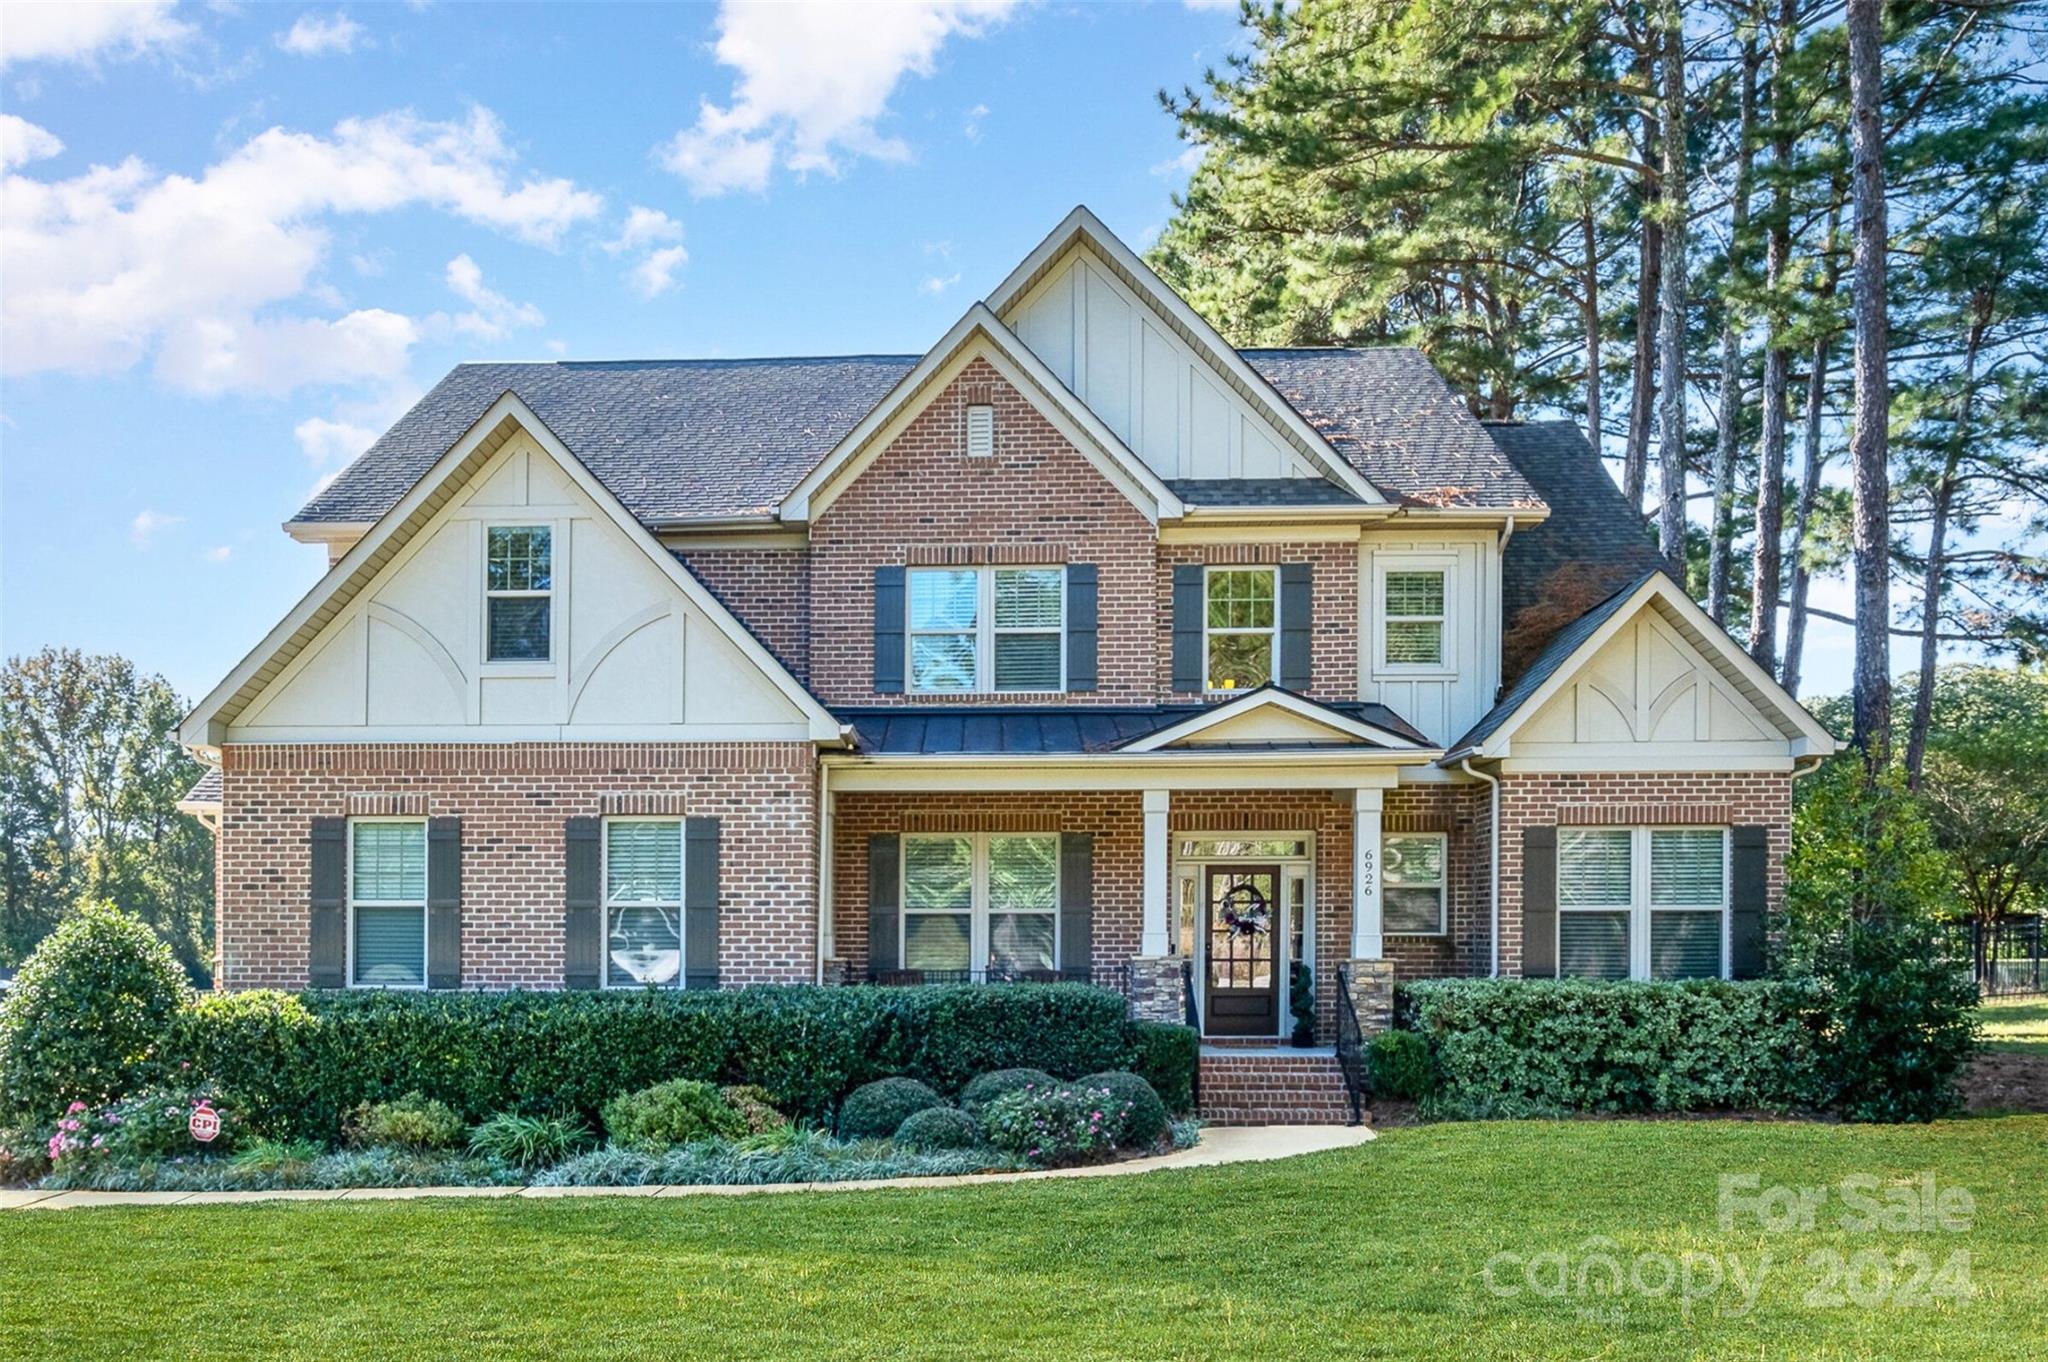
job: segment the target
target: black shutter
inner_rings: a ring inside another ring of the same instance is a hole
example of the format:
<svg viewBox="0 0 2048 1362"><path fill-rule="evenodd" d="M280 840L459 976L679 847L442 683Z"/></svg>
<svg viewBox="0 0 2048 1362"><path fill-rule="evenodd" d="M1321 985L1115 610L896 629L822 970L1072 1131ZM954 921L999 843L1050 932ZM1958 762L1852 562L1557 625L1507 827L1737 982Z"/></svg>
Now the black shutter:
<svg viewBox="0 0 2048 1362"><path fill-rule="evenodd" d="M1311 565L1306 563L1282 564L1279 570L1279 647L1278 680L1281 686L1294 692L1306 692L1311 684L1312 616Z"/></svg>
<svg viewBox="0 0 2048 1362"><path fill-rule="evenodd" d="M1204 568L1198 564L1180 564L1173 568L1172 608L1173 613L1172 689L1176 692L1201 692L1205 689L1206 663L1204 655Z"/></svg>
<svg viewBox="0 0 2048 1362"><path fill-rule="evenodd" d="M874 574L874 690L878 693L902 693L905 689L905 569L900 566L878 566Z"/></svg>
<svg viewBox="0 0 2048 1362"><path fill-rule="evenodd" d="M600 986L600 954L602 946L601 822L598 818L570 818L564 823L565 849L564 987L579 989L594 989Z"/></svg>
<svg viewBox="0 0 2048 1362"><path fill-rule="evenodd" d="M1555 977L1558 972L1557 949L1557 829L1552 826L1533 826L1524 829L1522 843L1523 918L1523 975L1531 977Z"/></svg>
<svg viewBox="0 0 2048 1362"><path fill-rule="evenodd" d="M1761 826L1739 826L1731 828L1730 865L1730 973L1736 979L1759 978L1765 971L1769 857L1768 852L1768 828Z"/></svg>
<svg viewBox="0 0 2048 1362"><path fill-rule="evenodd" d="M431 989L455 989L461 987L461 819L453 817L430 818L427 833L428 924L427 939L427 983Z"/></svg>
<svg viewBox="0 0 2048 1362"><path fill-rule="evenodd" d="M1097 690L1098 588L1098 570L1095 564L1069 564L1066 569L1066 688L1070 691L1083 692Z"/></svg>
<svg viewBox="0 0 2048 1362"><path fill-rule="evenodd" d="M719 909L721 824L718 818L695 817L685 820L684 950L685 986L689 988L717 988L719 980Z"/></svg>
<svg viewBox="0 0 2048 1362"><path fill-rule="evenodd" d="M310 864L309 981L311 988L337 988L346 987L346 855L347 819L339 817L314 817L309 834Z"/></svg>
<svg viewBox="0 0 2048 1362"><path fill-rule="evenodd" d="M1062 834L1060 842L1059 968L1065 973L1087 977L1092 965L1092 912L1093 834Z"/></svg>
<svg viewBox="0 0 2048 1362"><path fill-rule="evenodd" d="M897 970L900 966L899 937L900 889L900 838L895 835L874 835L869 838L868 895L869 919L868 968L871 973Z"/></svg>

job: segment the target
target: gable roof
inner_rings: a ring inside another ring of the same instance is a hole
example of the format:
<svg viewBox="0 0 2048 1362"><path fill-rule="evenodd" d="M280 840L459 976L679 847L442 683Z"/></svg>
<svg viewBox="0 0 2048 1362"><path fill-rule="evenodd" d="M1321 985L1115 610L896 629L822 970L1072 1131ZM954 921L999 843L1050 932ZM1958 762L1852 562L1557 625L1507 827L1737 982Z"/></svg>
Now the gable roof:
<svg viewBox="0 0 2048 1362"><path fill-rule="evenodd" d="M1500 757L1515 729L1554 695L1582 664L1643 608L1659 608L1683 636L1717 671L1776 726L1782 736L1805 748L1794 755L1827 754L1840 744L1769 673L1760 668L1661 568L1643 574L1561 630L1481 719L1452 745L1441 762L1447 766L1465 758Z"/></svg>
<svg viewBox="0 0 2048 1362"><path fill-rule="evenodd" d="M586 495L806 718L814 740L837 739L840 725L775 656L651 534L517 395L506 391L483 413L293 608L181 722L180 741L191 747L218 745L228 725L373 581L382 569L516 433L523 430L557 462Z"/></svg>
<svg viewBox="0 0 2048 1362"><path fill-rule="evenodd" d="M920 400L976 354L986 357L1012 385L1037 396L1039 410L1151 519L1180 515L1181 504L1167 486L1104 422L1062 383L984 303L975 302L936 345L791 488L780 506L785 520L809 521L843 482L841 473L862 467L880 451L893 422L913 415Z"/></svg>

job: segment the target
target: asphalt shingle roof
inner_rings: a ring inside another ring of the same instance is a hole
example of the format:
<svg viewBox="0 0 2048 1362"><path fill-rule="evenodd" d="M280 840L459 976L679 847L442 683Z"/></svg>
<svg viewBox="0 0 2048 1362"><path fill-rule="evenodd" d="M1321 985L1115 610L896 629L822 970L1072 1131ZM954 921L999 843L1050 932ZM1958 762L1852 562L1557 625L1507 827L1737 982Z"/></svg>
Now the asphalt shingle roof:
<svg viewBox="0 0 2048 1362"><path fill-rule="evenodd" d="M222 769L218 767L209 767L198 781L183 797L181 802L194 803L219 803L223 799L224 785Z"/></svg>
<svg viewBox="0 0 2048 1362"><path fill-rule="evenodd" d="M648 522L766 513L918 362L916 355L774 359L463 364L452 371L295 517L300 522L370 522L383 515L505 391L516 393L638 519ZM1246 350L1245 359L1365 477L1389 496L1419 504L1506 507L1535 504L1535 493L1418 350L1392 348L1361 350ZM1283 495L1269 480L1231 480L1231 490Z"/></svg>
<svg viewBox="0 0 2048 1362"><path fill-rule="evenodd" d="M1184 502L1196 506L1236 507L1241 506L1275 506L1364 505L1359 497L1327 479L1313 478L1235 478L1231 479L1166 479L1166 486Z"/></svg>

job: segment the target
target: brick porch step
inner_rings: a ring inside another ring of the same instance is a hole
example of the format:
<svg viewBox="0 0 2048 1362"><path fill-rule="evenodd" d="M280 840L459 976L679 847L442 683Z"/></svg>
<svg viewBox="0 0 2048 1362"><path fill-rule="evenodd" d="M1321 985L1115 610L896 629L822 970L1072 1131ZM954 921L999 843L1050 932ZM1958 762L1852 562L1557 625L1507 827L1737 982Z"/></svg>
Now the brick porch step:
<svg viewBox="0 0 2048 1362"><path fill-rule="evenodd" d="M1332 1049L1301 1050L1205 1044L1198 1059L1200 1080L1199 1113L1204 1120L1217 1125L1328 1124L1348 1122L1350 1111L1342 1074Z"/></svg>

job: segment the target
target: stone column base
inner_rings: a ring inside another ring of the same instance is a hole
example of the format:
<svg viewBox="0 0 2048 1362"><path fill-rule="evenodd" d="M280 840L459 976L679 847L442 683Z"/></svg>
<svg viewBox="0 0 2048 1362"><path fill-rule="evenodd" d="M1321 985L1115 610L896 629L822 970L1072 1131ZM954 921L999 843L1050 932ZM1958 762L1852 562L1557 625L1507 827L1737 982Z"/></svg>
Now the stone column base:
<svg viewBox="0 0 2048 1362"><path fill-rule="evenodd" d="M1131 1015L1138 1020L1171 1024L1186 1024L1186 993L1182 958L1176 956L1135 957L1129 963Z"/></svg>
<svg viewBox="0 0 2048 1362"><path fill-rule="evenodd" d="M1392 962L1384 959L1353 959L1346 962L1352 1004L1358 1016L1362 1036L1368 1038L1391 1028L1394 996L1394 970Z"/></svg>
<svg viewBox="0 0 2048 1362"><path fill-rule="evenodd" d="M825 985L842 985L852 982L847 963L840 959L828 957L823 962L821 977Z"/></svg>

